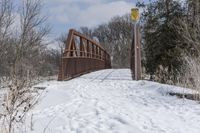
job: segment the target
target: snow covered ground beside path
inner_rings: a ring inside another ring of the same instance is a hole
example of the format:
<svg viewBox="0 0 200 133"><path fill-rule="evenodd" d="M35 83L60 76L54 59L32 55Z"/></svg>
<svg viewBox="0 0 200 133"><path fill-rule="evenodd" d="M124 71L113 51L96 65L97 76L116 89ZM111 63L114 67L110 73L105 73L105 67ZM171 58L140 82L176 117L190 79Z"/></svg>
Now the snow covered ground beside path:
<svg viewBox="0 0 200 133"><path fill-rule="evenodd" d="M193 101L180 99L174 96L168 96L167 91L184 91L180 88L146 81L132 81L131 78L130 70L126 69L110 69L108 70L103 70L84 75L78 78L72 79L74 80L60 82L56 81L45 82L36 86L43 86L47 87L39 103L29 114L30 119L32 114L32 130L27 132L36 133L43 133L41 132L50 133L200 133L200 103ZM30 121L26 123L27 129L28 131L30 128ZM184 90L186 92L190 93L190 90Z"/></svg>

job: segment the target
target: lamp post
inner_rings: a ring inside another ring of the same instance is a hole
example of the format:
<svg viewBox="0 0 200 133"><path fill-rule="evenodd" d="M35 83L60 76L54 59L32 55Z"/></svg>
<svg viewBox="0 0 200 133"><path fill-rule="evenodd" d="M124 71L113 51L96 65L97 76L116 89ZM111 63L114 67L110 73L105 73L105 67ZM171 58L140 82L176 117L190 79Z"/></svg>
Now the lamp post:
<svg viewBox="0 0 200 133"><path fill-rule="evenodd" d="M140 47L141 49L140 38L140 27L138 21L140 16L139 13L139 9L137 8L132 8L131 11L131 18L133 22L133 35L131 53L131 68L133 75L133 79L136 80L140 80L141 78L141 54ZM134 51L134 55L133 53Z"/></svg>

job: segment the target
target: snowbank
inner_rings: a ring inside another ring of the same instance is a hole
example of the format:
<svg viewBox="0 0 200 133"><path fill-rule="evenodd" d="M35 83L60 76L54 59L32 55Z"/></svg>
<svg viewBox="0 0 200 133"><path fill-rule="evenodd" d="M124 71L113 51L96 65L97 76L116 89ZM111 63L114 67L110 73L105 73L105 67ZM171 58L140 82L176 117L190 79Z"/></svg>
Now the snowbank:
<svg viewBox="0 0 200 133"><path fill-rule="evenodd" d="M200 129L200 107L198 103L194 101L184 99L180 99L175 96L171 96L167 95L169 91L183 92L182 88L145 81L132 81L130 71L127 69L111 69L109 70L104 70L91 73L72 80L63 82L53 81L45 82L36 86L48 87L41 93L43 94L39 103L29 114L30 119L32 115L32 120L29 119L26 123L26 128L28 132L35 133L45 132L46 133L114 133L199 133ZM190 92L190 90L184 90L185 91Z"/></svg>

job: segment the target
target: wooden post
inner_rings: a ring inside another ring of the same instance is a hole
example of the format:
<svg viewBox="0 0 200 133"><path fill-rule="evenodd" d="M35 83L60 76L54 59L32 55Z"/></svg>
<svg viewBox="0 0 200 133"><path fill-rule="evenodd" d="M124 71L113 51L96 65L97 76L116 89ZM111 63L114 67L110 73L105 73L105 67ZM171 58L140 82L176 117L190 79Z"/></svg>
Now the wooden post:
<svg viewBox="0 0 200 133"><path fill-rule="evenodd" d="M132 8L131 11L131 18L133 21L133 39L131 49L131 69L133 73L133 76L132 76L134 80L140 80L141 78L141 54L140 49L141 51L140 32L140 28L139 23L137 23L139 19L140 15L139 14L139 9L137 8ZM134 56L133 54L134 51Z"/></svg>
<svg viewBox="0 0 200 133"><path fill-rule="evenodd" d="M136 66L137 73L136 77L137 75L136 80L141 80L141 42L140 38L141 40L140 35L140 28L139 24L136 24L136 28L137 40L136 38L137 42L135 47L136 49L136 55L135 55L137 59L136 62L137 60Z"/></svg>
<svg viewBox="0 0 200 133"><path fill-rule="evenodd" d="M140 34L140 28L139 23L138 25L135 21L133 31L134 31L133 36L133 43L135 44L131 44L135 46L134 47L132 50L134 50L134 58L132 58L132 63L133 63L132 65L134 66L133 71L133 75L134 73L133 78L135 80L140 80L141 78L141 49Z"/></svg>

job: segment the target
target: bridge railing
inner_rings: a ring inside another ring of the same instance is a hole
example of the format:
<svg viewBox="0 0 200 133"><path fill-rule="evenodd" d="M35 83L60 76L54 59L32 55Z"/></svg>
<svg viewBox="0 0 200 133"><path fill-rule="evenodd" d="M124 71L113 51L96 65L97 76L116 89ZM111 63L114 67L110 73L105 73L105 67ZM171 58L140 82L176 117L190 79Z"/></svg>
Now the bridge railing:
<svg viewBox="0 0 200 133"><path fill-rule="evenodd" d="M67 40L65 43L65 49L62 56L61 60L61 64L59 70L58 80L67 80L78 76L82 74L97 70L111 68L111 63L110 56L102 46L100 45L95 41L76 31L72 29L69 32Z"/></svg>

